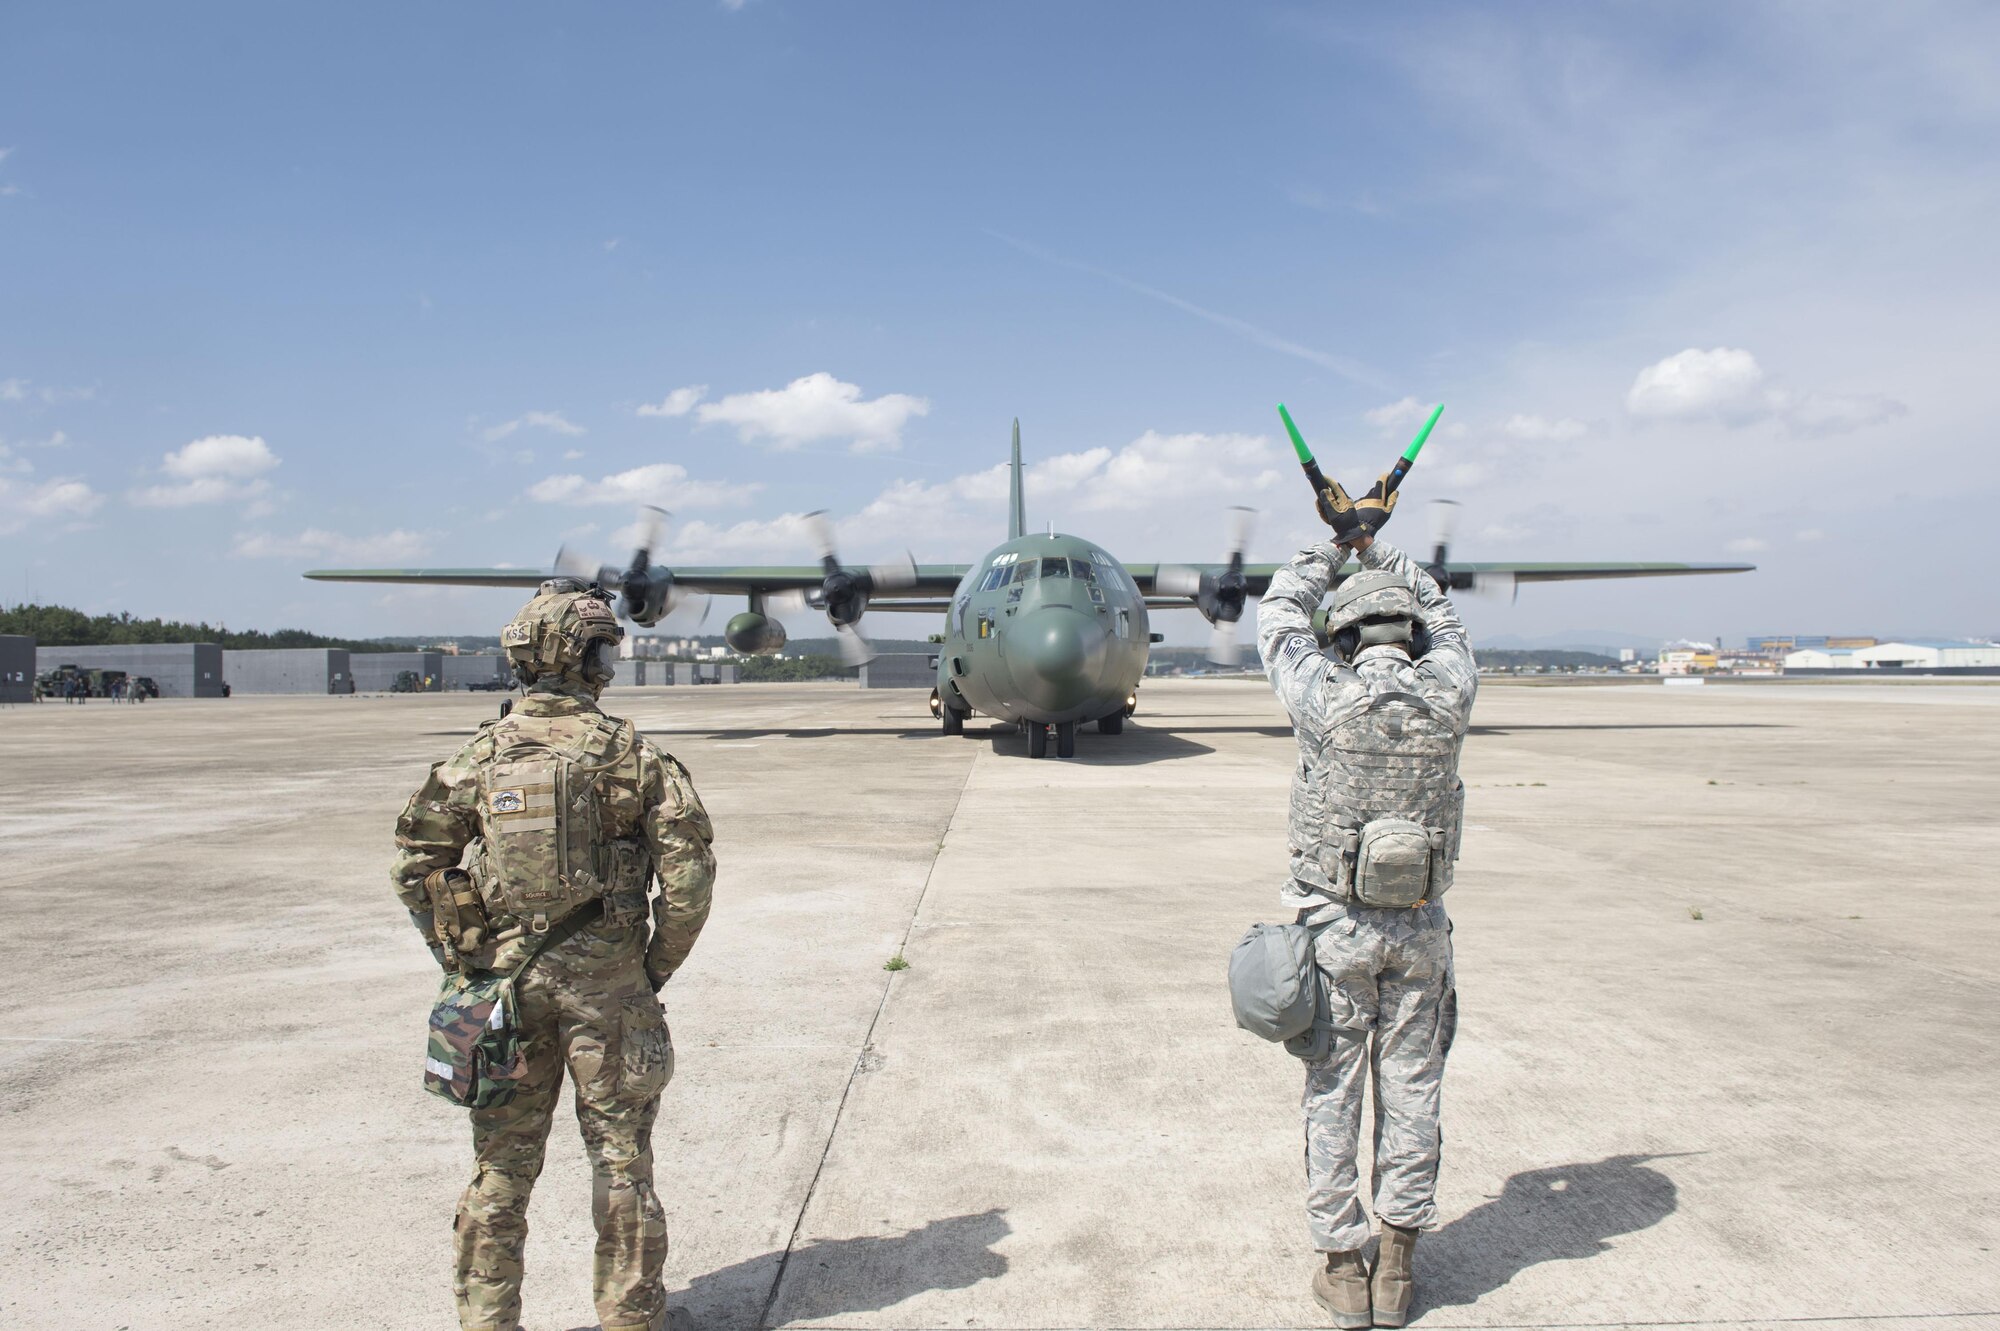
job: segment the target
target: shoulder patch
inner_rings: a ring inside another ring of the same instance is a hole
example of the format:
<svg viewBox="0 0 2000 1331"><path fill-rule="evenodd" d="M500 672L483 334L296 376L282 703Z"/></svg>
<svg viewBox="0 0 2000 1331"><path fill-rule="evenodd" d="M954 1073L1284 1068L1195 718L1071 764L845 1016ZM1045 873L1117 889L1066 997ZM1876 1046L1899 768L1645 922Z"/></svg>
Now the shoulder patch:
<svg viewBox="0 0 2000 1331"><path fill-rule="evenodd" d="M1312 639L1301 633L1296 633L1289 637L1280 652L1281 658L1289 664L1308 651L1316 650L1316 645Z"/></svg>

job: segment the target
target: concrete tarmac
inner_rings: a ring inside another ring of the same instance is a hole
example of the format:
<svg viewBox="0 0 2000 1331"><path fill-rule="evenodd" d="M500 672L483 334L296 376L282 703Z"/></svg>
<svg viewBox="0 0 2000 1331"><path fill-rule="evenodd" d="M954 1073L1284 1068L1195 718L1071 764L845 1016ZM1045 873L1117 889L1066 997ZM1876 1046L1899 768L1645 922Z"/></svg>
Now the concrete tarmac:
<svg viewBox="0 0 2000 1331"><path fill-rule="evenodd" d="M1292 738L1262 681L1151 681L1124 736L1080 735L1076 760L1031 762L1013 732L938 736L918 693L798 685L616 690L606 700L688 764L719 828L717 909L691 961L665 993L679 1059L656 1136L674 1302L692 1327L1319 1327L1303 1215L1298 1063L1232 1026L1223 965L1247 925L1276 917ZM2000 689L1965 686L1488 687L1465 755L1469 833L1452 897L1462 1020L1448 1075L1441 1228L1419 1244L1419 1327L2000 1327L2000 825L1994 817ZM495 710L491 694L20 706L0 715L0 1327L27 1328L449 1328L449 1225L470 1160L464 1114L420 1090L423 1029L437 974L386 886L392 820L423 774ZM534 1331L592 1327L588 1172L573 1128L559 1120L532 1214L525 1324Z"/></svg>

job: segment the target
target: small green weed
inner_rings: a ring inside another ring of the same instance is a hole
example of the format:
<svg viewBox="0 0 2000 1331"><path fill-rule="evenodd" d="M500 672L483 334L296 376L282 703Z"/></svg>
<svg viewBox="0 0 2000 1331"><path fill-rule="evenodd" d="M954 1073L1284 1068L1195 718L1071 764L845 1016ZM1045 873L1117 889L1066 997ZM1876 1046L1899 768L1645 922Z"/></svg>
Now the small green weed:
<svg viewBox="0 0 2000 1331"><path fill-rule="evenodd" d="M900 952L884 963L883 967L885 971L895 972L909 969L909 964Z"/></svg>
<svg viewBox="0 0 2000 1331"><path fill-rule="evenodd" d="M1705 918L1703 912L1700 908L1692 906L1688 908L1689 919L1696 921L1700 921Z"/></svg>

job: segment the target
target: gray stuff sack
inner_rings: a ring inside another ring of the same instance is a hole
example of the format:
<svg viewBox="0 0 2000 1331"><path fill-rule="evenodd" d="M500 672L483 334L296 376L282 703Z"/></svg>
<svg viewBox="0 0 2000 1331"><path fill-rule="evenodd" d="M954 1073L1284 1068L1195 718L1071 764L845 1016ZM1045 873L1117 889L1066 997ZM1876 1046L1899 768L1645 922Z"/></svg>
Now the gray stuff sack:
<svg viewBox="0 0 2000 1331"><path fill-rule="evenodd" d="M1269 1041L1286 1043L1289 1051L1304 1057L1316 1056L1293 1046L1295 1042L1316 1043L1316 1020L1322 1008L1320 974L1312 952L1317 930L1298 924L1259 924L1253 925L1232 952L1228 969L1230 993L1237 1025Z"/></svg>

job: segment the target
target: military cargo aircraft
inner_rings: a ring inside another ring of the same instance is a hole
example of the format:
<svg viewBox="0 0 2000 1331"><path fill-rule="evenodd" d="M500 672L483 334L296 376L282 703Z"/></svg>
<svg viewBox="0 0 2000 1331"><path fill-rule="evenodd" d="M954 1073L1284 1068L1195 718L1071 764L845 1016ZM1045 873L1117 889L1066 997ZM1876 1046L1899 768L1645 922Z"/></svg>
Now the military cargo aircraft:
<svg viewBox="0 0 2000 1331"><path fill-rule="evenodd" d="M626 567L592 565L560 552L553 572L591 579L618 595L623 617L649 627L699 595L745 596L748 609L727 622L724 639L739 655L774 654L785 646L786 632L775 611L806 606L826 614L849 665L874 655L858 628L867 609L943 614L946 624L930 706L945 734L958 734L975 713L1024 729L1030 756L1073 756L1078 726L1095 721L1100 734L1117 735L1135 709L1153 634L1149 610L1194 608L1212 625L1209 659L1228 666L1240 658L1238 626L1248 599L1263 594L1278 566L1245 563L1249 510L1236 509L1225 559L1215 564L1127 564L1080 536L1027 533L1018 421L1013 423L1008 538L975 564L844 565L824 513L809 515L821 556L818 566L669 567L654 560L666 514L650 508L646 532ZM1744 572L1752 565L1701 563L1463 563L1449 559L1449 531L1440 531L1426 570L1449 590L1516 591L1522 583ZM303 576L323 581L532 588L552 573L522 568L314 570Z"/></svg>

